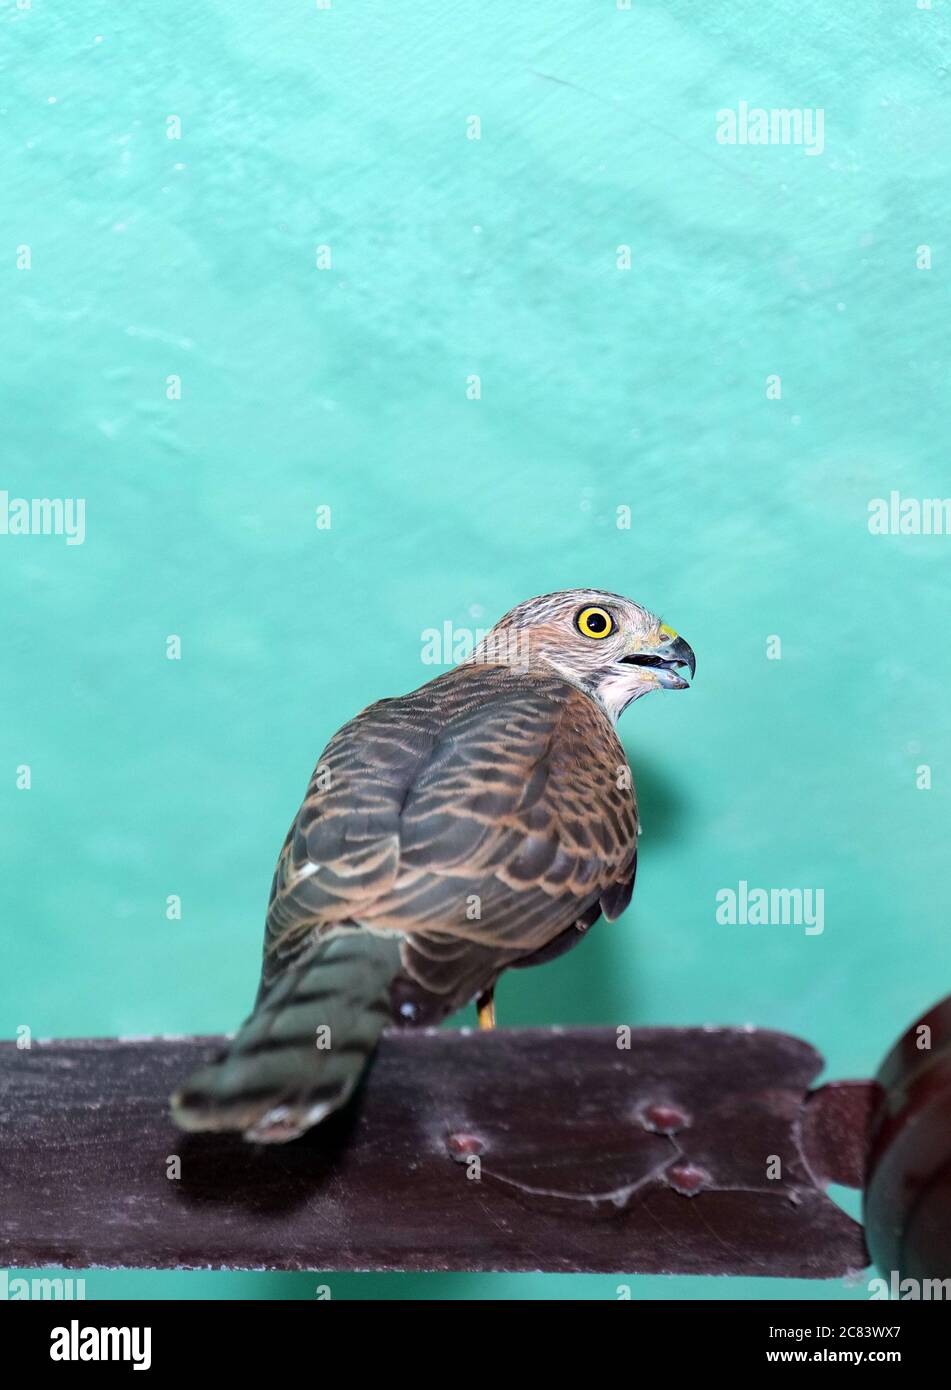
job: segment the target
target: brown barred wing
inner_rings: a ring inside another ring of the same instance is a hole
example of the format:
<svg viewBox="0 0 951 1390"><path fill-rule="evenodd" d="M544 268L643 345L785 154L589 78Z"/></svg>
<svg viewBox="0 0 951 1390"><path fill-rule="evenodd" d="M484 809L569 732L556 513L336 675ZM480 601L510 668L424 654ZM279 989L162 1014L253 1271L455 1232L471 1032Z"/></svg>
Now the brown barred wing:
<svg viewBox="0 0 951 1390"><path fill-rule="evenodd" d="M305 797L283 845L273 879L266 923L264 958L260 996L264 995L289 962L295 959L315 933L360 920L396 882L400 860L400 812L406 792L431 749L433 737L428 725L407 717L402 700L383 700L367 708L333 736L314 770Z"/></svg>
<svg viewBox="0 0 951 1390"><path fill-rule="evenodd" d="M458 668L407 696L373 705L335 735L321 759L279 860L268 917L263 994L316 931L348 923L407 934L403 960L409 973L429 990L464 1002L507 964L546 945L600 903L612 918L628 889L636 845L636 809L626 760L610 722L594 701L560 679L473 664Z"/></svg>
<svg viewBox="0 0 951 1390"><path fill-rule="evenodd" d="M503 968L563 937L558 954L572 944L603 908L612 919L627 901L636 853L636 808L626 760L610 723L593 701L561 681L534 681L496 691L447 723L407 797L400 818L400 871L391 889L375 904L370 921L407 932L403 955L406 973L454 1009L492 982Z"/></svg>

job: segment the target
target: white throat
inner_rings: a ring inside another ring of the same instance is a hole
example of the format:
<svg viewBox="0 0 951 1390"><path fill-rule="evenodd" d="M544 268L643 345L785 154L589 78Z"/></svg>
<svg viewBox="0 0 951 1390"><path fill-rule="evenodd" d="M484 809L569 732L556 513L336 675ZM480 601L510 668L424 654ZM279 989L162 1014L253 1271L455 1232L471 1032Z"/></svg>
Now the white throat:
<svg viewBox="0 0 951 1390"><path fill-rule="evenodd" d="M574 670L561 664L545 653L541 659L563 679L593 698L604 710L615 727L618 723L619 717L631 702L645 692L640 683L623 669L600 679L597 685L591 686L585 683Z"/></svg>

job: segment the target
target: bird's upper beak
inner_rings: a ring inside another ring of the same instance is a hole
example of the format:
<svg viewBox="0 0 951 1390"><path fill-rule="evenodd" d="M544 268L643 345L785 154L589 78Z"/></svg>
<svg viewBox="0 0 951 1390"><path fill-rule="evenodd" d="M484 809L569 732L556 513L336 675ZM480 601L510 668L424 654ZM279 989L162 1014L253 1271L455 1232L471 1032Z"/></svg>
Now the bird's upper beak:
<svg viewBox="0 0 951 1390"><path fill-rule="evenodd" d="M686 641L670 628L662 627L660 631L663 639L658 643L644 646L627 654L621 658L622 663L651 668L658 685L670 689L688 689L689 682L678 674L677 667L687 667L692 678L695 674L696 662L694 652Z"/></svg>

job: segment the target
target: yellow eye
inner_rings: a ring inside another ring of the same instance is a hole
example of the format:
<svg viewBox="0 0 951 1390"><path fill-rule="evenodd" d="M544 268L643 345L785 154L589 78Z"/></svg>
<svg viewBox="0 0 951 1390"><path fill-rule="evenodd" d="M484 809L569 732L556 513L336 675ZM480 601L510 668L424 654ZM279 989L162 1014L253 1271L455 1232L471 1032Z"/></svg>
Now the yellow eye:
<svg viewBox="0 0 951 1390"><path fill-rule="evenodd" d="M604 609L600 607L586 607L579 612L576 617L576 625L579 631L586 637L599 640L607 637L614 631L615 625L611 615Z"/></svg>

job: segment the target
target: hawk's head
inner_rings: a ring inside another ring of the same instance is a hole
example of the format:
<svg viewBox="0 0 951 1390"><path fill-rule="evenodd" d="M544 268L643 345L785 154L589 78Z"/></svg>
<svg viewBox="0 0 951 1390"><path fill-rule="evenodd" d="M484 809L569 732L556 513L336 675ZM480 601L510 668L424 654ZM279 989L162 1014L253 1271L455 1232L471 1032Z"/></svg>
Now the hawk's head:
<svg viewBox="0 0 951 1390"><path fill-rule="evenodd" d="M683 689L689 684L677 671L685 666L693 676L696 657L687 642L655 615L627 598L593 588L557 592L527 600L506 614L481 643L470 660L508 663L516 666L552 669L599 701L614 721L629 703L656 688Z"/></svg>

